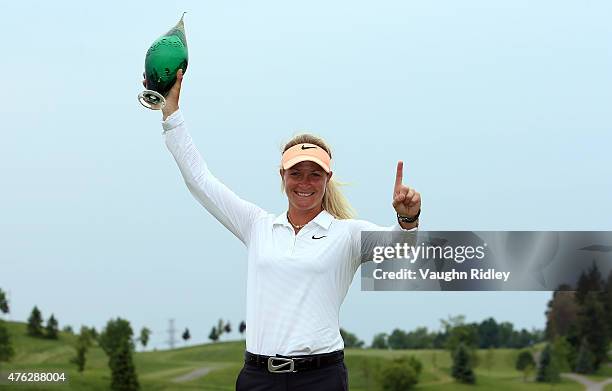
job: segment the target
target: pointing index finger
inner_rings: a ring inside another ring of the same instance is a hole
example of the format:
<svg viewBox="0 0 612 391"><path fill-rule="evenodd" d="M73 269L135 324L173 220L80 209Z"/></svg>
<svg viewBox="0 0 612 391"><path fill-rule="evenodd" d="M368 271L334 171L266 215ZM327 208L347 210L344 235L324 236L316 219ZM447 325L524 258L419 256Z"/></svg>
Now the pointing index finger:
<svg viewBox="0 0 612 391"><path fill-rule="evenodd" d="M402 185L403 173L403 161L398 161L396 175L395 185L395 189L396 189Z"/></svg>

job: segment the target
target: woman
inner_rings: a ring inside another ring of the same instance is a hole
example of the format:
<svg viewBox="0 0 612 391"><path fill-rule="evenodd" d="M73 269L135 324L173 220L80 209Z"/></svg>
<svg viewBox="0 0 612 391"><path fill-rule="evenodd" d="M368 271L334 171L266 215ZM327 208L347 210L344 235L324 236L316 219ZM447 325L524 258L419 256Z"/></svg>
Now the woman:
<svg viewBox="0 0 612 391"><path fill-rule="evenodd" d="M247 246L248 254L247 303L247 326L245 364L237 379L236 390L348 390L348 376L343 360L343 341L339 332L339 309L360 262L360 231L384 229L369 222L351 219L352 210L332 179L330 148L322 140L310 135L297 136L285 146L281 159L280 177L288 200L288 212L275 216L240 198L210 173L186 129L178 105L183 74L179 70L177 81L167 97L163 113L163 125L166 145L174 157L190 191L207 210ZM421 202L419 192L402 185L402 162L398 162L392 204L398 216L398 224L386 230L411 230L417 228Z"/></svg>

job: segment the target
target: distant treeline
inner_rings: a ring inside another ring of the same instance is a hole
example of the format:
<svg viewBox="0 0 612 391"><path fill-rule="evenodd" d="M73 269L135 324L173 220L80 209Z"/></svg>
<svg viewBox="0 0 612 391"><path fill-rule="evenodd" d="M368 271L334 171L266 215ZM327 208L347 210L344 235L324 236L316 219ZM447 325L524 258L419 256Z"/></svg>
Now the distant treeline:
<svg viewBox="0 0 612 391"><path fill-rule="evenodd" d="M498 323L495 319L489 318L481 322L465 323L465 316L451 317L447 320L441 320L441 331L430 331L425 327L419 327L412 331L405 331L396 327L390 334L382 333L375 335L370 347L380 349L447 349L455 345L459 342L463 342L470 346L481 348L523 348L544 340L544 332L540 330L515 329L513 324L509 322ZM365 344L354 335L344 330L340 330L347 348L362 348Z"/></svg>

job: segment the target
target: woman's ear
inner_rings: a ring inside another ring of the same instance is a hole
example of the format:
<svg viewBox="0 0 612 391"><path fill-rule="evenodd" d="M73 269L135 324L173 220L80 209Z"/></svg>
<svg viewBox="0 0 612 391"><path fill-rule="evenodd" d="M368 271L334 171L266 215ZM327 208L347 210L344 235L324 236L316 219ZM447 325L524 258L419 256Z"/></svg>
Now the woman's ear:
<svg viewBox="0 0 612 391"><path fill-rule="evenodd" d="M328 184L329 182L330 181L333 174L333 173L331 170L328 174L327 181Z"/></svg>
<svg viewBox="0 0 612 391"><path fill-rule="evenodd" d="M281 192L285 192L284 172L284 171L281 166L281 168L280 167L279 172L281 179Z"/></svg>

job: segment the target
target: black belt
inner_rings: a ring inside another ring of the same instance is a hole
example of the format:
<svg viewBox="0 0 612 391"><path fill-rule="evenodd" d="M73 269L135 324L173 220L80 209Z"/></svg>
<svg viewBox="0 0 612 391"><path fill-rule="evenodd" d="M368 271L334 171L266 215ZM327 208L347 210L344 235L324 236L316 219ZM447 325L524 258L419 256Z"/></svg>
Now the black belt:
<svg viewBox="0 0 612 391"><path fill-rule="evenodd" d="M245 351L245 364L254 367L267 369L269 372L276 373L296 372L309 370L326 367L343 361L345 353L342 350L334 352L314 355L298 356L272 356L258 355Z"/></svg>

